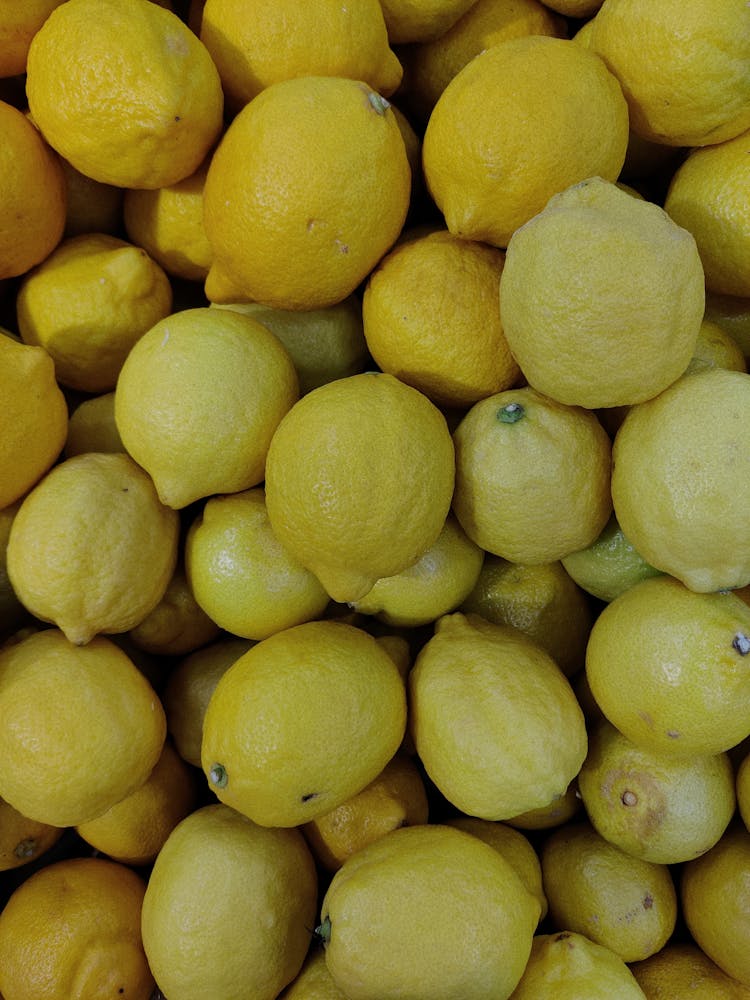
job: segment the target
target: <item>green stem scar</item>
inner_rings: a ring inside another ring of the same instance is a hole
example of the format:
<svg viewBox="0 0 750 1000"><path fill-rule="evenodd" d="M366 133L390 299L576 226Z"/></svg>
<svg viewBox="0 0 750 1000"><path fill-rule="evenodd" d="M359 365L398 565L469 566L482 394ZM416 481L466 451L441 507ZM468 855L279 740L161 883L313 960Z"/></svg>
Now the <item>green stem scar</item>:
<svg viewBox="0 0 750 1000"><path fill-rule="evenodd" d="M331 923L330 919L327 915L318 927L315 928L314 933L315 937L324 943L324 944L330 942L331 930Z"/></svg>
<svg viewBox="0 0 750 1000"><path fill-rule="evenodd" d="M743 633L739 632L734 636L732 643L733 648L742 656L744 656L750 653L750 638Z"/></svg>
<svg viewBox="0 0 750 1000"><path fill-rule="evenodd" d="M498 410L496 416L499 421L503 423L512 424L517 422L522 419L525 414L524 406L516 402L511 402Z"/></svg>
<svg viewBox="0 0 750 1000"><path fill-rule="evenodd" d="M217 763L212 765L208 773L208 777L211 784L218 788L225 788L228 782L228 776L226 770L223 765Z"/></svg>

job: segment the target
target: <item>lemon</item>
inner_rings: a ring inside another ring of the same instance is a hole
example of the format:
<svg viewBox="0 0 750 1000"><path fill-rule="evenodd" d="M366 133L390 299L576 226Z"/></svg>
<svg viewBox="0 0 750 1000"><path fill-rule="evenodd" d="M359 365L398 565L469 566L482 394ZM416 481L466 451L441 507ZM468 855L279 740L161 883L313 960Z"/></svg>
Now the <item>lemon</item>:
<svg viewBox="0 0 750 1000"><path fill-rule="evenodd" d="M4 400L0 422L0 510L20 498L38 482L57 459L64 445L68 426L68 412L65 398L56 381L53 361L42 348L19 343L10 337L0 336L0 396Z"/></svg>
<svg viewBox="0 0 750 1000"><path fill-rule="evenodd" d="M740 346L747 361L750 356L750 297L743 297L719 295L708 291L706 297L706 307L705 314L706 318L718 324Z"/></svg>
<svg viewBox="0 0 750 1000"><path fill-rule="evenodd" d="M542 211L510 240L500 286L500 310L508 344L531 386L562 402L593 408L639 403L659 393L685 371L692 357L704 312L704 275L694 237L675 223L657 204L632 197L607 180L593 176L551 198Z"/></svg>
<svg viewBox="0 0 750 1000"><path fill-rule="evenodd" d="M220 634L219 626L209 617L196 600L183 565L179 564L175 570L160 601L147 616L128 632L129 639L136 647L149 653L161 656L183 656L214 640Z"/></svg>
<svg viewBox="0 0 750 1000"><path fill-rule="evenodd" d="M110 860L86 857L65 859L39 869L17 888L0 914L0 988L6 1000L43 997L53 1000L102 1000L119 994L135 1000L149 1000L155 984L143 950L140 928L141 909L145 890L143 879L131 869Z"/></svg>
<svg viewBox="0 0 750 1000"><path fill-rule="evenodd" d="M258 488L226 496L214 496L207 501L201 512L191 524L185 540L186 571L196 601L206 614L224 630L242 637L259 640L281 630L321 616L329 601L328 595L314 575L297 563L276 538L269 523L263 488Z"/></svg>
<svg viewBox="0 0 750 1000"><path fill-rule="evenodd" d="M89 393L102 393L114 389L120 369L131 348L148 329L172 311L172 288L165 272L144 250L115 236L96 233L67 238L21 282L16 302L18 327L24 342L44 347L53 359L57 378L63 385Z"/></svg>
<svg viewBox="0 0 750 1000"><path fill-rule="evenodd" d="M566 678L548 654L517 629L489 623L478 616L455 613L438 620L434 636L421 648L409 676L410 727L417 752L427 773L444 797L465 814L491 820L505 820L532 808L545 806L564 792L586 756L586 735L583 715Z"/></svg>
<svg viewBox="0 0 750 1000"><path fill-rule="evenodd" d="M301 0L289 0L273 3L262 0L240 3L235 0L206 0L199 34L217 66L228 101L234 108L241 108L271 84L290 78L317 76L343 77L362 81L387 96L397 89L402 77L402 66L390 47L382 9L378 0L360 0L356 5L343 5L337 0L317 0L314 4Z"/></svg>
<svg viewBox="0 0 750 1000"><path fill-rule="evenodd" d="M580 812L582 805L575 778L563 793L555 797L546 805L538 808L529 810L507 819L507 824L521 830L529 831L550 829L565 824Z"/></svg>
<svg viewBox="0 0 750 1000"><path fill-rule="evenodd" d="M520 373L507 345L500 320L498 289L505 256L495 248L459 238L442 229L405 241L394 248L369 276L363 295L362 310L366 343L379 368L420 390L439 406L463 408L517 383Z"/></svg>
<svg viewBox="0 0 750 1000"><path fill-rule="evenodd" d="M125 9L117 0L70 0L56 8L33 38L28 52L26 89L31 113L45 140L80 172L100 182L126 188L161 188L188 176L198 168L219 135L222 125L223 97L219 75L207 50L176 14L146 0L131 0Z"/></svg>
<svg viewBox="0 0 750 1000"><path fill-rule="evenodd" d="M679 146L702 146L719 142L737 135L750 126L750 80L745 70L750 51L750 11L745 5L726 0L715 0L696 6L686 6L678 0L666 0L657 5L644 0L607 0L595 17L591 43L620 82L628 103L631 126L637 134L664 144Z"/></svg>
<svg viewBox="0 0 750 1000"><path fill-rule="evenodd" d="M11 870L34 861L54 846L59 840L64 832L62 828L28 819L12 806L0 799L0 872Z"/></svg>
<svg viewBox="0 0 750 1000"><path fill-rule="evenodd" d="M129 658L105 637L96 637L84 647L72 645L58 629L48 629L33 633L0 651L0 709L6 724L0 735L2 767L0 771L0 796L28 818L55 826L70 826L97 817L133 791L146 780L161 754L166 729L164 711L153 689Z"/></svg>
<svg viewBox="0 0 750 1000"><path fill-rule="evenodd" d="M399 44L424 41L439 37L455 23L472 5L473 0L381 0L389 37L392 42Z"/></svg>
<svg viewBox="0 0 750 1000"><path fill-rule="evenodd" d="M520 982L511 996L511 1000L582 1000L608 1000L613 997L623 1000L642 1000L645 996L625 963L609 949L592 941L583 935L568 931L535 936L530 958Z"/></svg>
<svg viewBox="0 0 750 1000"><path fill-rule="evenodd" d="M740 815L747 828L750 832L750 752L741 761L738 767L736 777L736 788L737 802Z"/></svg>
<svg viewBox="0 0 750 1000"><path fill-rule="evenodd" d="M116 235L121 231L124 199L124 189L96 181L77 170L66 160L60 158L65 184L66 199L65 236L70 237L88 233L92 234L99 233Z"/></svg>
<svg viewBox="0 0 750 1000"><path fill-rule="evenodd" d="M393 660L370 635L355 626L329 621L312 621L278 632L249 649L220 677L205 714L201 760L209 784L219 799L264 826L296 826L324 814L364 789L381 771L399 747L405 731L406 705L404 684Z"/></svg>
<svg viewBox="0 0 750 1000"><path fill-rule="evenodd" d="M363 373L329 383L307 394L294 405L278 426L268 452L265 485L267 509L273 532L292 555L317 576L333 600L350 603L364 597L380 577L393 576L415 563L437 539L448 515L454 484L453 445L444 416L423 394L385 373Z"/></svg>
<svg viewBox="0 0 750 1000"><path fill-rule="evenodd" d="M593 625L587 649L586 672L592 694L607 719L632 742L646 750L682 757L724 752L750 735L750 720L745 709L750 683L745 657L750 649L750 607L733 593L695 593L670 576L658 576L634 585L605 607Z"/></svg>
<svg viewBox="0 0 750 1000"><path fill-rule="evenodd" d="M115 397L114 391L84 398L75 407L68 420L67 435L64 447L64 456L68 458L88 452L98 452L107 453L126 452L115 423L114 405Z"/></svg>
<svg viewBox="0 0 750 1000"><path fill-rule="evenodd" d="M0 6L0 51L3 55L0 59L0 77L10 77L25 73L28 48L33 37L54 8L64 0L32 0L19 6L14 0L6 0Z"/></svg>
<svg viewBox="0 0 750 1000"><path fill-rule="evenodd" d="M593 613L585 594L567 573L560 560L531 566L511 562L496 556L486 555L474 587L462 603L459 610L478 615L495 624L511 626L523 632L547 652L567 676L573 675L584 664L586 644L593 621Z"/></svg>
<svg viewBox="0 0 750 1000"><path fill-rule="evenodd" d="M750 995L750 987L745 987L736 980L728 976L692 942L674 942L667 945L660 952L641 962L632 964L630 969L649 1000L681 1000L692 993L704 1000L746 1000Z"/></svg>
<svg viewBox="0 0 750 1000"><path fill-rule="evenodd" d="M7 571L12 584L25 607L39 619L56 624L73 643L84 644L98 633L122 633L138 624L160 602L176 566L179 526L177 514L159 501L151 479L129 456L122 454L87 453L67 459L54 467L25 498L12 524L7 551Z"/></svg>
<svg viewBox="0 0 750 1000"><path fill-rule="evenodd" d="M509 561L524 564L550 563L588 545L597 537L611 513L610 480L610 440L592 412L561 403L527 386L491 395L475 404L459 423L453 435L456 452L456 476L453 510L467 535L484 550Z"/></svg>
<svg viewBox="0 0 750 1000"><path fill-rule="evenodd" d="M750 833L739 823L729 829L712 849L700 857L685 864L682 870L681 893L682 912L690 934L704 953L729 976L739 981L744 986L750 989L750 954L746 946L750 929Z"/></svg>
<svg viewBox="0 0 750 1000"><path fill-rule="evenodd" d="M320 950L311 950L308 955L298 975L281 995L284 1000L346 1000L345 996L334 983L326 964L324 952Z"/></svg>
<svg viewBox="0 0 750 1000"><path fill-rule="evenodd" d="M264 478L265 459L272 436L280 420L299 396L295 370L286 350L267 328L247 317L225 310L198 307L182 310L164 318L143 335L130 352L121 371L115 392L115 421L126 450L151 475L163 504L181 509L195 500L218 493L234 493L256 485Z"/></svg>
<svg viewBox="0 0 750 1000"><path fill-rule="evenodd" d="M226 303L221 306L248 315L264 325L275 334L287 350L294 364L299 380L300 396L328 382L362 372L369 356L364 335L361 303L356 296L352 295L332 306L302 311L269 307L256 303Z"/></svg>
<svg viewBox="0 0 750 1000"><path fill-rule="evenodd" d="M423 140L423 166L427 188L445 218L449 231L461 237L506 247L513 233L543 209L551 196L595 174L614 182L623 166L628 136L627 106L618 83L599 57L568 39L531 35L499 42L473 58L446 86L429 117Z"/></svg>
<svg viewBox="0 0 750 1000"><path fill-rule="evenodd" d="M506 1000L520 978L529 955L540 908L538 901L525 887L512 866L495 849L464 831L433 824L397 829L357 852L334 874L321 905L321 923L317 932L324 942L327 967L335 983L350 1000L393 1000L407 996L413 1000L478 1000L490 997Z"/></svg>
<svg viewBox="0 0 750 1000"><path fill-rule="evenodd" d="M718 324L704 318L701 325L693 356L684 374L689 374L711 368L722 368L736 371L747 372L747 365L742 350L738 342Z"/></svg>
<svg viewBox="0 0 750 1000"><path fill-rule="evenodd" d="M589 731L589 753L578 775L578 786L590 821L603 837L634 857L661 864L677 864L703 854L719 840L734 814L736 804L734 772L727 754L699 755L678 759L636 746L605 721Z"/></svg>
<svg viewBox="0 0 750 1000"><path fill-rule="evenodd" d="M317 900L317 880L313 860L299 830L263 829L226 806L219 804L202 807L177 824L154 863L144 899L142 922L143 944L159 988L172 1000L238 1000L250 996L262 1000L273 1000L298 973L307 951Z"/></svg>
<svg viewBox="0 0 750 1000"><path fill-rule="evenodd" d="M744 429L750 413L750 376L744 373L713 368L682 379L651 400L630 409L617 434L613 448L612 496L616 516L625 534L648 563L682 581L690 589L705 592L739 588L750 582L750 548L745 544L747 515L744 467Z"/></svg>
<svg viewBox="0 0 750 1000"><path fill-rule="evenodd" d="M204 190L204 221L214 260L204 286L210 301L252 300L271 306L289 309L312 309L333 305L351 294L395 241L407 216L411 187L410 169L400 128L384 97L361 81L334 77L309 76L272 83L234 117L212 158Z"/></svg>
<svg viewBox="0 0 750 1000"><path fill-rule="evenodd" d="M562 565L573 580L583 589L595 597L608 603L627 589L640 581L661 573L648 564L625 536L613 513L604 529L591 545L570 554L562 559Z"/></svg>

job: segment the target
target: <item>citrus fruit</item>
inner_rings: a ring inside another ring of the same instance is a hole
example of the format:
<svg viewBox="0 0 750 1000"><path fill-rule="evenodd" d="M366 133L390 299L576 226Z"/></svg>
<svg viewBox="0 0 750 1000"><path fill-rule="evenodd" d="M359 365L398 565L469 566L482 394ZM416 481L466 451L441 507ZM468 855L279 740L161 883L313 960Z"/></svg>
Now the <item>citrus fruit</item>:
<svg viewBox="0 0 750 1000"><path fill-rule="evenodd" d="M679 1000L691 994L704 1000L746 1000L750 995L750 989L727 975L692 942L672 942L650 958L632 965L630 969L649 1000Z"/></svg>
<svg viewBox="0 0 750 1000"><path fill-rule="evenodd" d="M298 383L291 359L276 337L265 327L246 316L225 310L197 307L178 311L155 324L137 341L122 367L115 392L115 416L117 428L128 452L151 475L162 502L179 510L195 500L218 493L235 493L262 482L267 451L277 424L298 397Z"/></svg>
<svg viewBox="0 0 750 1000"><path fill-rule="evenodd" d="M633 404L653 397L683 373L692 357L704 311L704 276L693 235L680 228L657 204L633 197L603 178L592 177L555 195L535 218L515 233L508 246L500 287L500 314L508 342L526 378L534 388L562 402L592 408Z"/></svg>
<svg viewBox="0 0 750 1000"><path fill-rule="evenodd" d="M31 0L20 5L13 0L5 0L0 7L0 77L11 77L25 73L28 50L31 40L54 8L60 5L63 0Z"/></svg>
<svg viewBox="0 0 750 1000"><path fill-rule="evenodd" d="M151 479L127 454L90 452L70 458L53 467L25 498L12 524L7 551L7 571L12 584L25 607L40 620L55 623L73 643L84 644L96 634L124 632L138 624L160 601L172 577L177 557L179 524L177 514L159 501Z"/></svg>
<svg viewBox="0 0 750 1000"><path fill-rule="evenodd" d="M545 806L562 793L579 770L586 753L586 735L583 715L565 676L545 651L517 629L489 623L478 616L453 613L437 621L434 636L421 648L409 676L410 728L418 754L427 774L447 800L466 814L489 820L504 820L530 809Z"/></svg>
<svg viewBox="0 0 750 1000"><path fill-rule="evenodd" d="M629 740L644 749L679 757L720 753L736 745L750 734L750 721L745 708L750 682L745 656L750 652L750 607L733 593L695 593L670 576L657 576L632 586L604 608L593 625L587 648L586 673L593 696L607 719Z"/></svg>
<svg viewBox="0 0 750 1000"><path fill-rule="evenodd" d="M0 872L11 870L36 860L58 842L64 831L59 827L29 819L8 803L0 799Z"/></svg>
<svg viewBox="0 0 750 1000"><path fill-rule="evenodd" d="M25 342L44 347L54 361L57 380L62 384L89 393L102 393L114 389L120 369L131 347L152 326L172 311L172 288L165 272L144 250L115 236L95 233L72 237L61 242L44 261L24 277L15 303L19 332Z"/></svg>
<svg viewBox="0 0 750 1000"><path fill-rule="evenodd" d="M750 547L746 545L747 505L744 490L744 429L750 414L750 375L716 368L681 379L654 398L630 409L618 432L613 447L612 499L619 524L642 557L655 567L679 579L690 589L705 592L739 588L750 582Z"/></svg>
<svg viewBox="0 0 750 1000"><path fill-rule="evenodd" d="M394 575L414 564L437 539L448 515L454 484L453 445L444 416L423 394L385 373L365 373L333 381L307 394L295 404L280 423L269 447L265 480L266 502L271 526L278 539L301 564L314 573L334 600L347 603L362 598L381 577Z"/></svg>
<svg viewBox="0 0 750 1000"><path fill-rule="evenodd" d="M350 1000L395 1000L408 995L413 1000L446 1000L460 996L466 1000L490 997L507 1000L520 977L527 961L540 909L539 902L525 887L512 866L494 848L465 832L443 825L430 824L395 830L352 855L332 878L321 905L321 923L316 931L325 943L326 962L334 982Z"/></svg>
<svg viewBox="0 0 750 1000"><path fill-rule="evenodd" d="M566 39L531 35L495 44L472 59L446 86L429 117L423 140L423 166L426 186L444 217L449 230L457 236L506 247L514 231L542 210L551 196L595 174L614 182L623 166L628 134L627 106L618 83L600 59L585 48Z"/></svg>
<svg viewBox="0 0 750 1000"><path fill-rule="evenodd" d="M693 355L685 374L689 374L711 368L722 368L736 371L747 372L747 366L742 349L735 339L718 324L704 318L699 331L699 335Z"/></svg>
<svg viewBox="0 0 750 1000"><path fill-rule="evenodd" d="M173 830L156 859L147 885L142 914L143 945L158 986L172 1000L241 1000L251 995L258 1000L273 1000L298 973L308 948L317 900L317 879L313 860L299 830L264 829L222 804L204 806L183 819Z"/></svg>
<svg viewBox="0 0 750 1000"><path fill-rule="evenodd" d="M742 297L721 295L708 291L706 295L706 307L705 314L706 318L718 324L740 346L747 361L750 356L750 297Z"/></svg>
<svg viewBox="0 0 750 1000"><path fill-rule="evenodd" d="M737 802L740 815L747 828L750 832L750 752L741 761L737 769L736 778L736 786Z"/></svg>
<svg viewBox="0 0 750 1000"><path fill-rule="evenodd" d="M328 970L323 951L311 949L299 973L293 981L281 995L282 1000L346 1000L344 995L335 984Z"/></svg>
<svg viewBox="0 0 750 1000"><path fill-rule="evenodd" d="M64 456L68 458L88 452L100 452L107 453L126 452L115 423L114 406L115 394L112 392L86 397L76 405L68 420L67 435L64 447Z"/></svg>
<svg viewBox="0 0 750 1000"><path fill-rule="evenodd" d="M329 621L312 621L283 630L256 644L231 665L216 686L205 714L201 759L210 786L219 799L264 826L294 827L326 813L359 792L376 777L398 749L405 731L406 705L404 684L393 660L370 635L355 626Z"/></svg>
<svg viewBox="0 0 750 1000"><path fill-rule="evenodd" d="M568 574L584 590L601 600L609 602L633 585L660 572L646 562L625 536L613 513L604 529L591 545L563 557L562 564Z"/></svg>
<svg viewBox="0 0 750 1000"><path fill-rule="evenodd" d="M381 0L389 37L392 43L400 44L423 41L438 37L451 27L472 5L473 0Z"/></svg>
<svg viewBox="0 0 750 1000"><path fill-rule="evenodd" d="M176 14L146 0L131 0L125 8L116 0L69 0L51 13L34 37L28 52L26 89L31 113L45 140L79 171L97 181L125 188L158 188L187 177L199 167L222 128L223 95L218 73L207 50Z"/></svg>
<svg viewBox="0 0 750 1000"><path fill-rule="evenodd" d="M611 514L610 481L610 440L593 413L580 407L568 406L525 386L490 395L475 404L461 420L453 434L456 456L456 475L453 510L466 534L485 551L518 564L537 564L553 562L591 543L599 534Z"/></svg>
<svg viewBox="0 0 750 1000"><path fill-rule="evenodd" d="M544 806L525 811L507 819L506 823L515 828L526 831L545 830L560 826L578 814L582 808L575 778L563 793L556 796Z"/></svg>
<svg viewBox="0 0 750 1000"><path fill-rule="evenodd" d="M105 1000L110 997L125 996L134 1000L150 1000L154 983L142 946L140 924L145 885L141 877L126 866L101 858L69 858L46 866L34 873L16 889L0 915L0 988L6 1000L23 1000L34 997L56 1000Z"/></svg>
<svg viewBox="0 0 750 1000"><path fill-rule="evenodd" d="M121 231L124 196L124 189L93 180L74 168L67 160L60 158L65 183L66 201L66 211L64 235L69 237L90 233L102 233L116 235Z"/></svg>
<svg viewBox="0 0 750 1000"><path fill-rule="evenodd" d="M1 736L3 766L0 770L0 796L28 818L56 826L76 825L100 815L146 781L162 750L166 729L163 709L153 689L129 658L108 639L97 636L85 646L73 646L57 628L35 632L0 651L0 704L6 724Z"/></svg>
<svg viewBox="0 0 750 1000"><path fill-rule="evenodd" d="M197 603L183 566L181 562L175 570L160 601L145 618L128 632L129 639L138 648L146 652L160 656L184 656L218 637L220 628Z"/></svg>
<svg viewBox="0 0 750 1000"><path fill-rule="evenodd" d="M412 182L402 134L387 101L363 82L346 78L309 76L273 83L245 106L232 121L211 160L204 190L204 222L214 257L204 288L210 301L230 301L242 298L285 309L312 309L332 305L350 295L397 238L407 215Z"/></svg>
<svg viewBox="0 0 750 1000"><path fill-rule="evenodd" d="M13 520L21 502L16 502L0 509L0 641L15 630L27 616L27 612L19 600L10 582L7 572L7 545Z"/></svg>

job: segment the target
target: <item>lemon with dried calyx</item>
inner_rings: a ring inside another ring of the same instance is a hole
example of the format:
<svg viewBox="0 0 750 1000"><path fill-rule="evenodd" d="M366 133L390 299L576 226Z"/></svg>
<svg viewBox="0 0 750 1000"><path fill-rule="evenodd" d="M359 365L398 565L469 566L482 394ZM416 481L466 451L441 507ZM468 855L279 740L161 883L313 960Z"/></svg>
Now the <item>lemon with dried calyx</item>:
<svg viewBox="0 0 750 1000"><path fill-rule="evenodd" d="M262 1000L273 1000L298 973L308 949L317 901L317 879L313 859L299 830L264 829L222 804L213 804L194 811L174 828L156 859L147 885L142 914L143 945L158 986L170 998L241 1000L249 996Z"/></svg>
<svg viewBox="0 0 750 1000"><path fill-rule="evenodd" d="M533 808L545 806L565 791L585 759L587 741L583 714L564 674L545 651L517 629L489 623L478 616L456 613L442 617L436 624L434 635L422 648L409 675L410 729L418 754L429 777L447 800L466 814L492 820L504 820Z"/></svg>
<svg viewBox="0 0 750 1000"><path fill-rule="evenodd" d="M98 395L86 397L76 405L69 417L64 452L66 459L87 452L126 452L115 423L114 404L114 391Z"/></svg>
<svg viewBox="0 0 750 1000"><path fill-rule="evenodd" d="M589 819L602 837L635 857L661 864L678 864L703 854L719 840L734 815L736 805L734 772L727 753L676 758L635 745L605 720L589 729L589 753L578 775L578 785Z"/></svg>
<svg viewBox="0 0 750 1000"><path fill-rule="evenodd" d="M129 658L108 639L96 636L85 646L74 646L58 629L44 629L0 650L0 704L6 724L0 738L3 765L0 769L0 795L26 817L56 826L70 826L97 817L132 792L148 778L162 751L166 732L165 713L152 687Z"/></svg>
<svg viewBox="0 0 750 1000"><path fill-rule="evenodd" d="M694 238L655 203L633 197L602 177L591 177L556 194L529 223L516 231L509 242L500 287L501 318L508 343L528 382L539 391L568 404L594 408L634 404L660 393L685 371L692 357L705 308L704 273Z"/></svg>
<svg viewBox="0 0 750 1000"><path fill-rule="evenodd" d="M388 374L372 372L333 381L310 392L290 409L273 435L266 464L266 503L271 526L278 539L302 565L314 572L334 601L353 602L364 596L381 577L392 576L414 564L437 539L448 515L454 486L454 448L444 416L423 394Z"/></svg>
<svg viewBox="0 0 750 1000"><path fill-rule="evenodd" d="M464 1000L507 999L520 978L528 958L540 910L538 899L528 891L513 867L496 850L469 833L443 825L429 824L395 830L352 855L332 878L321 905L321 922L316 932L324 942L327 967L335 983L350 1000L396 1000L407 995L413 1000L450 1000L460 995Z"/></svg>
<svg viewBox="0 0 750 1000"><path fill-rule="evenodd" d="M0 798L0 872L12 870L35 860L55 845L65 832L63 828L29 819L8 803Z"/></svg>
<svg viewBox="0 0 750 1000"><path fill-rule="evenodd" d="M219 680L209 702L204 721L201 760L210 787L221 800L264 826L297 826L327 812L359 792L379 774L401 744L407 719L405 686L394 662L371 635L352 625L323 620L304 623L276 633L253 646L234 663Z"/></svg>
<svg viewBox="0 0 750 1000"><path fill-rule="evenodd" d="M681 1000L691 994L704 1000L749 1000L750 989L724 973L713 961L692 942L676 942L668 944L656 954L645 960L631 965L631 971L649 1000Z"/></svg>
<svg viewBox="0 0 750 1000"><path fill-rule="evenodd" d="M154 325L131 350L120 373L115 392L115 421L126 450L151 475L162 502L176 509L213 494L239 492L263 481L268 446L279 422L298 397L298 383L292 361L280 341L266 328L249 317L225 310L196 307L176 312Z"/></svg>
<svg viewBox="0 0 750 1000"><path fill-rule="evenodd" d="M55 623L73 643L84 644L98 633L122 633L138 624L160 602L175 569L178 551L179 516L160 502L150 477L126 454L91 453L74 456L55 466L25 498L13 522L7 547L7 571L12 584L25 607L40 620Z"/></svg>
<svg viewBox="0 0 750 1000"><path fill-rule="evenodd" d="M651 578L631 587L604 608L593 625L587 648L586 673L591 692L606 718L628 739L644 748L677 757L724 752L750 735L750 721L744 707L750 694L750 677L746 658L750 651L750 607L734 593L696 593L668 575Z"/></svg>
<svg viewBox="0 0 750 1000"><path fill-rule="evenodd" d="M613 447L612 497L617 518L626 536L651 565L680 580L692 590L707 592L738 588L750 583L750 543L746 531L750 486L746 491L750 463L743 446L745 429L750 418L750 374L716 368L698 372L681 379L654 398L631 408L617 433Z"/></svg>
<svg viewBox="0 0 750 1000"><path fill-rule="evenodd" d="M527 565L553 562L589 544L597 537L611 513L610 480L610 440L593 413L580 407L567 406L527 386L488 396L477 403L463 416L453 434L456 456L456 478L452 509L467 535L485 551L510 561Z"/></svg>

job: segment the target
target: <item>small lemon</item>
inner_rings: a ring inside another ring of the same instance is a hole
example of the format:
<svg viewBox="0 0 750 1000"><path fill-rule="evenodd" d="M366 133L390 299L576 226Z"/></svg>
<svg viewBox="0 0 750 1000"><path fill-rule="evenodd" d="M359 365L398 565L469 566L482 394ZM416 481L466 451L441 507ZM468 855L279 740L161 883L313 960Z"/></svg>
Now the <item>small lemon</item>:
<svg viewBox="0 0 750 1000"><path fill-rule="evenodd" d="M70 826L95 818L131 793L148 778L162 751L166 728L164 711L153 689L131 660L108 639L97 636L85 646L73 646L57 628L35 632L0 651L0 709L6 723L0 735L0 796L29 818L56 826Z"/></svg>
<svg viewBox="0 0 750 1000"><path fill-rule="evenodd" d="M293 981L281 995L281 1000L348 1000L335 984L326 965L325 956L323 950L310 950L300 971Z"/></svg>
<svg viewBox="0 0 750 1000"><path fill-rule="evenodd" d="M642 580L661 573L648 564L625 536L613 513L605 527L591 545L563 557L562 564L566 571L579 586L595 597L608 603L621 593Z"/></svg>
<svg viewBox="0 0 750 1000"><path fill-rule="evenodd" d="M0 799L0 872L11 870L36 860L58 842L64 832L63 828L29 819L8 803Z"/></svg>
<svg viewBox="0 0 750 1000"><path fill-rule="evenodd" d="M317 930L325 945L326 964L335 983L350 1000L394 1000L407 996L412 1000L486 1000L506 1000L520 978L529 955L540 909L538 899L528 891L513 867L496 850L473 835L447 826L429 824L395 830L352 855L333 876L321 904L321 923Z"/></svg>
<svg viewBox="0 0 750 1000"><path fill-rule="evenodd" d="M137 341L122 367L115 392L115 420L127 452L151 475L162 502L176 509L213 494L238 492L262 482L269 443L280 420L298 397L297 377L287 351L268 329L247 316L225 310L196 307L176 312L157 323Z"/></svg>
<svg viewBox="0 0 750 1000"><path fill-rule="evenodd" d="M305 395L281 421L273 437L268 454L265 485L267 507L272 529L280 541L301 564L312 571L335 601L352 602L364 597L380 577L393 576L415 563L436 540L447 518L454 486L453 446L444 416L423 394L386 373L363 373L329 383Z"/></svg>
<svg viewBox="0 0 750 1000"><path fill-rule="evenodd" d="M400 44L426 41L439 37L453 25L472 5L473 0L381 0L389 37L392 43Z"/></svg>
<svg viewBox="0 0 750 1000"><path fill-rule="evenodd" d="M216 639L220 631L219 626L214 622L197 602L183 565L179 563L175 570L160 601L147 616L128 632L129 639L137 647L145 652L162 656L183 656Z"/></svg>
<svg viewBox="0 0 750 1000"><path fill-rule="evenodd" d="M740 346L737 341L718 324L704 318L700 328L694 352L685 374L689 374L711 368L720 368L737 371L747 372L747 364Z"/></svg>
<svg viewBox="0 0 750 1000"><path fill-rule="evenodd" d="M159 988L173 1000L243 1000L251 995L256 1000L275 1000L281 990L298 975L307 951L317 902L317 879L313 859L299 830L262 828L223 804L203 806L182 820L172 831L154 864L143 901L142 922L143 945Z"/></svg>
<svg viewBox="0 0 750 1000"><path fill-rule="evenodd" d="M114 408L115 395L112 391L82 399L72 412L68 421L67 435L64 447L64 455L68 458L88 452L116 453L126 451L116 426Z"/></svg>
<svg viewBox="0 0 750 1000"><path fill-rule="evenodd" d="M584 717L566 678L548 654L517 629L489 623L477 616L455 613L439 619L434 635L421 649L409 676L410 728L417 752L429 777L448 801L466 814L492 820L504 820L533 808L545 806L564 791L578 772L587 752Z"/></svg>
<svg viewBox="0 0 750 1000"><path fill-rule="evenodd" d="M332 810L374 780L402 743L406 720L405 687L394 662L373 637L356 627L332 621L312 621L278 632L249 649L220 677L205 714L201 760L208 782L219 799L264 826L296 826Z"/></svg>
<svg viewBox="0 0 750 1000"><path fill-rule="evenodd" d="M114 389L120 369L131 348L148 329L172 311L172 288L165 272L144 250L114 236L95 233L67 238L39 265L22 280L16 301L18 327L24 342L44 347L53 359L57 378L63 385L89 393L102 393Z"/></svg>
<svg viewBox="0 0 750 1000"><path fill-rule="evenodd" d="M750 297L743 297L720 295L709 291L706 295L706 304L705 317L719 325L740 347L746 359L750 358Z"/></svg>
<svg viewBox="0 0 750 1000"><path fill-rule="evenodd" d="M750 987L746 987L726 974L693 943L676 941L668 944L656 954L645 960L631 965L631 971L649 1000L680 1000L691 995L706 1000L748 1000L750 996Z"/></svg>
<svg viewBox="0 0 750 1000"><path fill-rule="evenodd" d="M56 624L73 643L84 644L99 632L122 633L138 624L161 600L176 566L179 524L178 515L159 501L151 479L127 454L91 453L74 456L55 466L25 498L13 522L7 547L7 571L12 584L25 607L38 618Z"/></svg>

